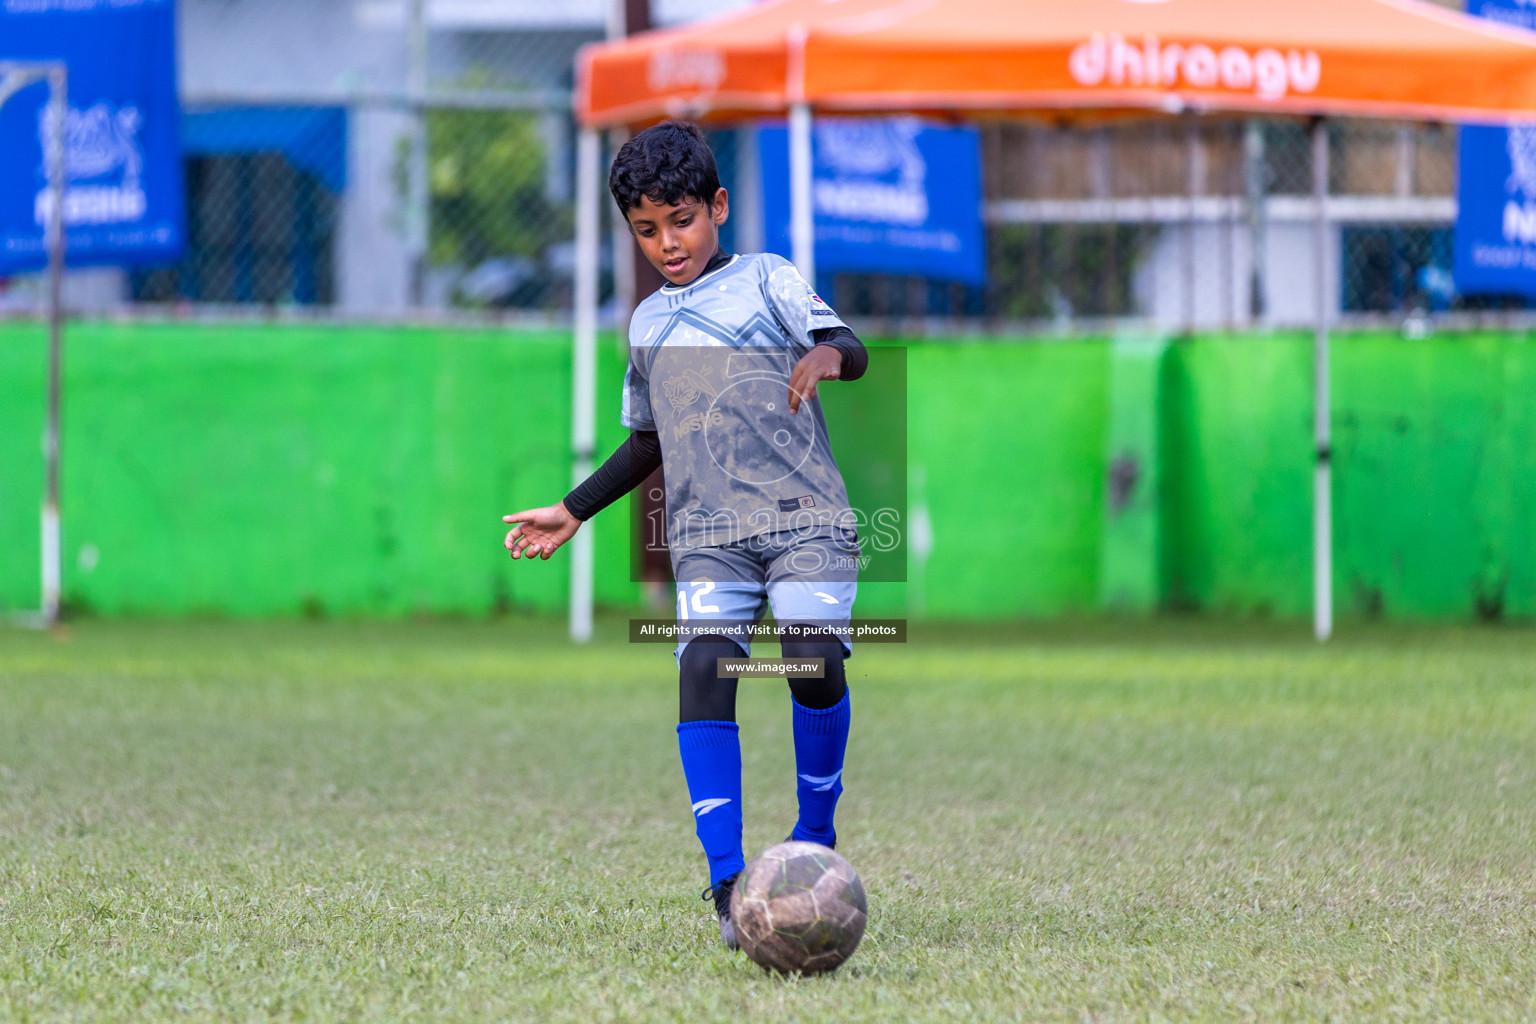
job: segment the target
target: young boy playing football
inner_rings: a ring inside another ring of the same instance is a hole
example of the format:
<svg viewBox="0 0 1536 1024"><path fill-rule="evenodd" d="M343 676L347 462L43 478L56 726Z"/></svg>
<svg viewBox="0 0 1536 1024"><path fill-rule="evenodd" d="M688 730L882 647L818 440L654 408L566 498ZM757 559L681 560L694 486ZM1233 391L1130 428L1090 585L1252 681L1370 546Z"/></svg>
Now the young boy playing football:
<svg viewBox="0 0 1536 1024"><path fill-rule="evenodd" d="M816 388L821 381L861 377L869 358L862 344L785 259L771 254L731 255L720 250L719 228L728 219L728 195L720 186L713 154L695 125L669 121L641 132L621 147L610 170L609 189L644 254L667 283L639 305L632 318L621 422L633 433L602 467L558 504L503 517L515 525L504 539L513 559L547 559L589 519L664 466L668 541L677 594L680 712L677 736L697 833L708 861L710 885L703 897L713 899L725 947L736 949L729 895L742 867L741 756L735 705L738 678L718 674L717 659L746 657L750 650L749 628L771 605L786 659L824 659L823 678L790 678L799 813L789 838L833 846L850 714L843 659L851 653L846 626L856 592L858 547L846 491L831 451Z"/></svg>

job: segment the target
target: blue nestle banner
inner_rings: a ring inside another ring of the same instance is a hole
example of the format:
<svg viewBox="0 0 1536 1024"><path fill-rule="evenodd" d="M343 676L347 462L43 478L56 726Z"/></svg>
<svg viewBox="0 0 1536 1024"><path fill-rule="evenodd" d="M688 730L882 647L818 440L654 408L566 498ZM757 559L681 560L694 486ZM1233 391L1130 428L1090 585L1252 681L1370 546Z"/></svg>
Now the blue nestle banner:
<svg viewBox="0 0 1536 1024"><path fill-rule="evenodd" d="M67 62L69 110L65 124L67 261L71 265L133 265L173 261L182 250L183 194L178 137L174 0L0 0L0 60ZM50 212L47 167L44 160L48 85L39 82L20 90L0 108L0 274L37 269L47 264L43 231Z"/></svg>
<svg viewBox="0 0 1536 1024"><path fill-rule="evenodd" d="M1536 296L1536 124L1506 127L1462 125L1459 144L1458 215L1455 234L1454 273L1457 290L1463 294L1509 294ZM1536 29L1536 9L1521 0L1469 0L1467 12L1522 29Z"/></svg>
<svg viewBox="0 0 1536 1024"><path fill-rule="evenodd" d="M832 118L817 121L814 130L813 194L816 230L815 254L818 273L842 271L917 275L978 285L985 282L985 253L981 214L979 139L974 128L934 126L912 117ZM763 182L764 239L769 251L790 255L788 137L783 125L758 129Z"/></svg>

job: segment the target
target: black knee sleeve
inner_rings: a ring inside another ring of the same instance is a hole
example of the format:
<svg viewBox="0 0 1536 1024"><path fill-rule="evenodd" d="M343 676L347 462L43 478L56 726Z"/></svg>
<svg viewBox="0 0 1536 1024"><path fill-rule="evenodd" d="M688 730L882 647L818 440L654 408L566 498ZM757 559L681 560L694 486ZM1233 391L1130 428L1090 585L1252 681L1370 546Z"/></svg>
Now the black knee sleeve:
<svg viewBox="0 0 1536 1024"><path fill-rule="evenodd" d="M834 707L847 692L844 662L847 652L841 641L834 636L830 629L802 623L786 623L786 629L793 629L800 634L793 638L786 636L781 638L782 653L785 658L797 659L824 658L824 677L820 679L808 678L789 678L788 682L794 701L804 707L815 711Z"/></svg>
<svg viewBox="0 0 1536 1024"><path fill-rule="evenodd" d="M704 635L692 639L686 646L680 658L679 722L706 721L735 721L738 678L718 678L716 662L719 657L746 657L742 648L732 640L720 635Z"/></svg>

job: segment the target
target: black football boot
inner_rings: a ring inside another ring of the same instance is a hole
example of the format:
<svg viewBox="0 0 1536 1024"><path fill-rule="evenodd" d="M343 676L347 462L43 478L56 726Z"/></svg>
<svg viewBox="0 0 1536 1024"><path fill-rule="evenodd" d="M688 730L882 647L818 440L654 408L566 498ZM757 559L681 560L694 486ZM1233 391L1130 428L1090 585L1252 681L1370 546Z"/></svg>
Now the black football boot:
<svg viewBox="0 0 1536 1024"><path fill-rule="evenodd" d="M706 888L701 894L701 899L714 901L717 916L719 921L721 940L726 949L733 952L739 949L731 916L731 899L738 875L732 875Z"/></svg>

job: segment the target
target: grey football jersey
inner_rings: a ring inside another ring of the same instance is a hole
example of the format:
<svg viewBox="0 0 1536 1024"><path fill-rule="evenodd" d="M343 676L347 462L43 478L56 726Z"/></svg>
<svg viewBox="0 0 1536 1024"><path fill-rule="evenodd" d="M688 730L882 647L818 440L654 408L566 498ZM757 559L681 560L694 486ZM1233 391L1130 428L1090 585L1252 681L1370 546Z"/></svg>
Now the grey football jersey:
<svg viewBox="0 0 1536 1024"><path fill-rule="evenodd" d="M772 254L739 255L684 287L665 286L638 306L630 324L630 355L623 393L622 424L629 429L658 431L666 480L667 540L674 553L695 547L716 546L780 530L854 526L844 483L834 460L819 399L801 403L798 414L790 415L787 400L791 368L813 347L812 330L844 325L787 260Z"/></svg>

